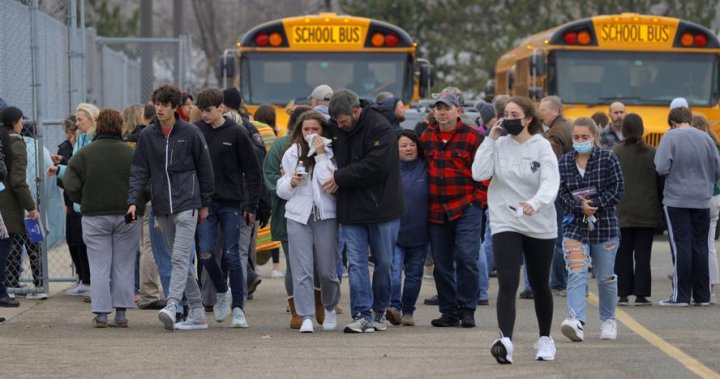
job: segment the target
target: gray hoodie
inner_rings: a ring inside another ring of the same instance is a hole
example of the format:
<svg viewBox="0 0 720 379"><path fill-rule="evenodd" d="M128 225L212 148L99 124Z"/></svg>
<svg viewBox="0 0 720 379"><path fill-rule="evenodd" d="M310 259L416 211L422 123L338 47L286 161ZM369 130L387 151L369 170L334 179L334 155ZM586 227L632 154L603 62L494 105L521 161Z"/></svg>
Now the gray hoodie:
<svg viewBox="0 0 720 379"><path fill-rule="evenodd" d="M708 134L700 130L690 127L682 127L669 130L662 138L656 154L654 161L658 174L665 177L665 182L663 204L668 207L702 209L710 208L710 202L713 192L713 185L720 177L720 156L712 140Z"/></svg>

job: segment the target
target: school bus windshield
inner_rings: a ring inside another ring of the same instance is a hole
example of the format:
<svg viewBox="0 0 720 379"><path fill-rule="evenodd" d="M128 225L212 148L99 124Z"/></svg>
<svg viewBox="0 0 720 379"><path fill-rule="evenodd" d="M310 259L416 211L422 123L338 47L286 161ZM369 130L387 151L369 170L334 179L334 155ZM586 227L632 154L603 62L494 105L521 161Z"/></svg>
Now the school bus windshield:
<svg viewBox="0 0 720 379"><path fill-rule="evenodd" d="M244 99L251 104L284 104L293 97L298 103L304 103L314 87L320 84L327 84L336 89L344 88L356 92L360 97L373 99L381 92L387 91L392 93L409 103L412 97L413 76L412 57L405 53L393 53L371 54L364 52L353 53L315 52L250 52L242 54L241 63L241 86Z"/></svg>
<svg viewBox="0 0 720 379"><path fill-rule="evenodd" d="M702 106L710 106L718 102L718 70L719 64L717 55L701 53L691 54L683 54L662 52L570 51L554 51L549 54L548 93L560 96L567 104L606 104L616 100L635 105L667 105L674 97L685 97L691 105Z"/></svg>

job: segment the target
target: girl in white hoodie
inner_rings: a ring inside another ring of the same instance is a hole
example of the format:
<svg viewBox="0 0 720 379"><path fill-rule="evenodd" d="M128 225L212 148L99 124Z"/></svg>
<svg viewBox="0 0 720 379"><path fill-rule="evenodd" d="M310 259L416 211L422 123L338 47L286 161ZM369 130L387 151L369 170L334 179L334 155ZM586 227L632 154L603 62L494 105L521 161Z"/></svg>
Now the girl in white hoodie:
<svg viewBox="0 0 720 379"><path fill-rule="evenodd" d="M491 353L500 364L512 363L513 344L511 340L515 321L515 296L518 287L520 270L524 257L530 284L533 289L536 314L538 321L540 338L535 346L537 360L554 360L556 350L554 342L550 337L553 309L552 295L549 286L549 277L557 230L556 212L554 206L560 183L557 160L549 142L541 135L542 127L531 100L525 97L513 97L505 107L503 120L495 125L476 153L472 168L473 178L478 181L492 179L488 192L488 199L493 247L498 277L499 289L497 304L497 316L501 337L492 346ZM505 131L509 135L501 136Z"/></svg>
<svg viewBox="0 0 720 379"><path fill-rule="evenodd" d="M336 325L335 309L340 297L340 282L336 271L338 260L338 226L336 218L336 203L334 195L322 191L322 183L331 178L336 167L332 161L333 155L331 148L327 144L331 141L323 137L327 130L327 125L324 117L320 112L310 110L301 115L294 129L291 141L282 158L283 177L277 181L277 195L287 201L285 208L289 246L289 262L293 275L293 292L295 306L298 316L304 319L300 329L300 333L312 333L314 328L313 320L315 316L315 300L313 280L314 266L318 272L325 315L322 330L333 330Z"/></svg>

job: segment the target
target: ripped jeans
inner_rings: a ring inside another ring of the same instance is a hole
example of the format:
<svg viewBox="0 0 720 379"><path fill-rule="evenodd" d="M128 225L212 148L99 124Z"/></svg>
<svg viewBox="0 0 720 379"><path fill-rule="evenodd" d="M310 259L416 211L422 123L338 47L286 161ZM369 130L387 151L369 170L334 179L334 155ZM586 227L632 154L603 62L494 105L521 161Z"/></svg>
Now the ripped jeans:
<svg viewBox="0 0 720 379"><path fill-rule="evenodd" d="M616 237L602 243L596 244L583 244L579 241L563 238L563 251L568 272L567 299L568 310L571 318L586 322L585 312L586 306L585 292L588 281L588 267L592 261L592 268L597 280L599 295L599 306L600 320L615 319L615 310L617 302L617 277L614 272L615 259L619 244L619 238Z"/></svg>

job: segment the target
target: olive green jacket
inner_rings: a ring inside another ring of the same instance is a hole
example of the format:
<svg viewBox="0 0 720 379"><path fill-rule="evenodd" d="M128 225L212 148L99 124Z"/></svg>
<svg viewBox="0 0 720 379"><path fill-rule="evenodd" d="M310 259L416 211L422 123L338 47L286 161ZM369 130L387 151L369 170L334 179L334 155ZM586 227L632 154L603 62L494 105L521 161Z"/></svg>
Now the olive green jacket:
<svg viewBox="0 0 720 379"><path fill-rule="evenodd" d="M24 223L25 211L31 211L36 209L36 205L32 198L26 176L26 172L28 160L26 147L22 137L16 134L10 134L10 148L5 147L5 154L10 153L11 159L7 177L3 182L5 189L0 192L0 211L6 225L8 232L12 234L21 234L26 233Z"/></svg>
<svg viewBox="0 0 720 379"><path fill-rule="evenodd" d="M268 153L263 162L263 181L266 188L271 195L272 207L272 211L270 223L271 227L271 236L273 241L287 241L288 239L285 215L285 205L286 201L279 198L276 192L276 186L277 182L282 176L280 171L281 161L291 136L284 136L275 139L272 144Z"/></svg>

